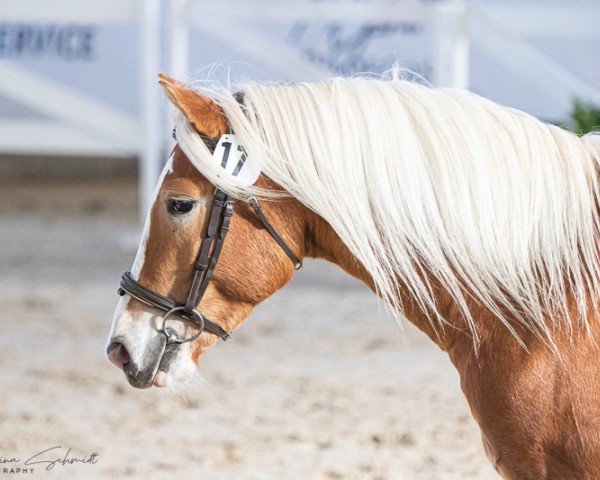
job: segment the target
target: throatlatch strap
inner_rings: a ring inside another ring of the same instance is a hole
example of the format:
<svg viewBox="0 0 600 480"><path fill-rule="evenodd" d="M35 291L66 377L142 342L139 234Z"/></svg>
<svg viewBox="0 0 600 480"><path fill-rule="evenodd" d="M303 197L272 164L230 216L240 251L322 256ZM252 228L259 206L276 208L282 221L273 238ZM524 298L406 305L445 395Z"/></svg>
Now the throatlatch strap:
<svg viewBox="0 0 600 480"><path fill-rule="evenodd" d="M297 270L301 268L303 264L301 262L291 249L277 232L267 218L261 208L256 198L251 196L248 201L263 224L267 230L284 252L290 259L294 265L294 268Z"/></svg>

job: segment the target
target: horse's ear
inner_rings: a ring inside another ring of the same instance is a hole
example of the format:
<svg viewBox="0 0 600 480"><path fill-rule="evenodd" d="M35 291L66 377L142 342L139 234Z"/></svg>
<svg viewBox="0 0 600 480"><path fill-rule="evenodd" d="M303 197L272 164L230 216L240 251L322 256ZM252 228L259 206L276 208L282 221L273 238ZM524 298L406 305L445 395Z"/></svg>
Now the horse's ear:
<svg viewBox="0 0 600 480"><path fill-rule="evenodd" d="M177 81L165 74L162 73L158 75L160 84L169 99L185 116L190 123L193 124L198 132L211 138L217 138L228 132L228 125L226 120L220 107L210 99L201 95L190 88Z"/></svg>

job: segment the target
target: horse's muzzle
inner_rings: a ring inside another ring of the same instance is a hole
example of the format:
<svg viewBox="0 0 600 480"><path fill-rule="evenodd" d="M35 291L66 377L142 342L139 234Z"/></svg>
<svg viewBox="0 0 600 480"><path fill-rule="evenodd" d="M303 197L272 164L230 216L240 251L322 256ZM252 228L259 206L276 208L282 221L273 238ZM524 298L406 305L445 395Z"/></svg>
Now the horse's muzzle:
<svg viewBox="0 0 600 480"><path fill-rule="evenodd" d="M130 385L136 388L145 389L152 386L162 360L165 344L164 339L161 343L160 348L154 349L145 356L146 361L142 364L135 362L132 358L125 344L120 342L118 338L114 338L111 342L106 351L108 359L119 368L123 370Z"/></svg>

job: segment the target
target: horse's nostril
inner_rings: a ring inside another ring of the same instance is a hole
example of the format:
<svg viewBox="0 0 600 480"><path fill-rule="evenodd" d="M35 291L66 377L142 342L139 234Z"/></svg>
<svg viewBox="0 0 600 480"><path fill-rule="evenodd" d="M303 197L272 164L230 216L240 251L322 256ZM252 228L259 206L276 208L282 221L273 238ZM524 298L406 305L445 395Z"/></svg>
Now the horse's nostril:
<svg viewBox="0 0 600 480"><path fill-rule="evenodd" d="M127 350L124 345L118 342L111 343L107 349L107 355L109 360L115 365L120 368L125 368L123 367L131 362L131 358Z"/></svg>

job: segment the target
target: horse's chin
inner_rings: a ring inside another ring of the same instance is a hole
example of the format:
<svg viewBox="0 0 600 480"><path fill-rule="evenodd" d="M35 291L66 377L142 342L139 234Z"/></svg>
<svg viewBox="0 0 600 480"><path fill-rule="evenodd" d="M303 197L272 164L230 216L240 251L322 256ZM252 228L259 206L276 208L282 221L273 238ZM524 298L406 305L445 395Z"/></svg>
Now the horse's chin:
<svg viewBox="0 0 600 480"><path fill-rule="evenodd" d="M191 359L189 344L167 344L153 379L150 385L160 388L169 387L184 384L193 377L197 370L197 366Z"/></svg>
<svg viewBox="0 0 600 480"><path fill-rule="evenodd" d="M161 388L167 387L171 385L174 378L167 373L162 371L158 371L153 380L153 386Z"/></svg>
<svg viewBox="0 0 600 480"><path fill-rule="evenodd" d="M126 374L127 380L132 387L140 389L146 389L153 386L159 388L165 388L184 384L192 378L195 372L196 368L189 366L183 368L179 368L175 365L173 365L165 371L160 369L152 376L144 378L130 376Z"/></svg>
<svg viewBox="0 0 600 480"><path fill-rule="evenodd" d="M123 343L113 342L107 349L108 358L123 371L128 382L132 387L140 389L147 389L153 386L163 388L185 383L193 376L197 368L190 355L189 344L162 343L162 348L144 348L145 352L138 361L131 357Z"/></svg>

